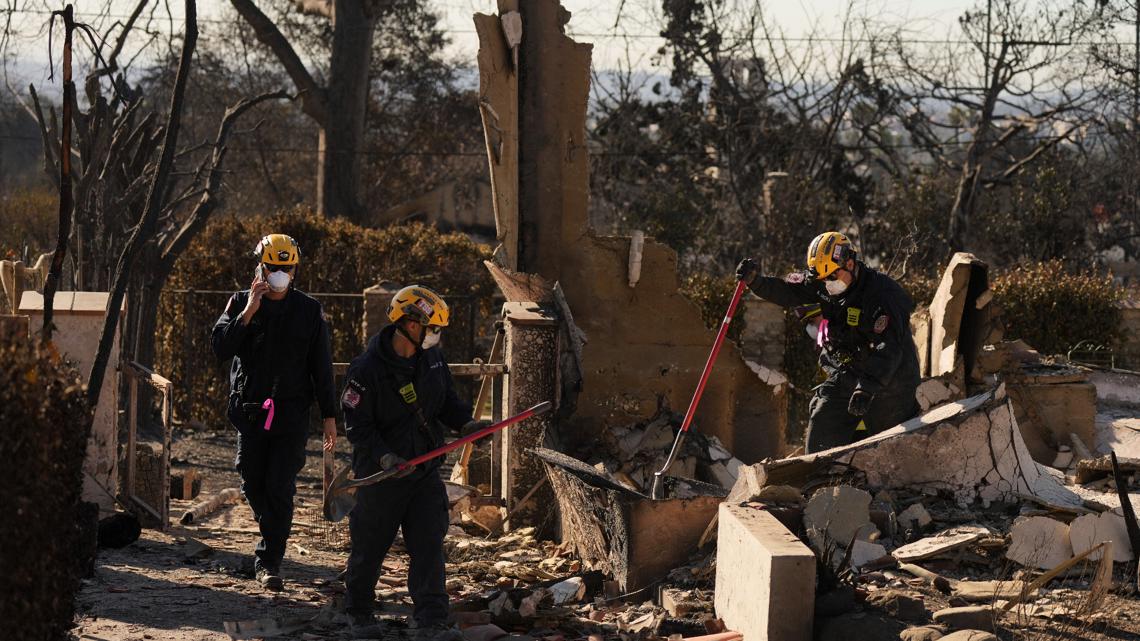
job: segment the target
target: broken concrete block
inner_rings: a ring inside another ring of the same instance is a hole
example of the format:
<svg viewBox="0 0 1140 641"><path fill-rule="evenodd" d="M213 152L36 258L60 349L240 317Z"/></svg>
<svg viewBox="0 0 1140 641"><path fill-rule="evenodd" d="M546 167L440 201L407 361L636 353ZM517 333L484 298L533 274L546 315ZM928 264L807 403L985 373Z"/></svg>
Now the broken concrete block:
<svg viewBox="0 0 1140 641"><path fill-rule="evenodd" d="M941 637L941 641L998 641L998 637L991 633L982 630L972 629L967 630L960 630L945 636Z"/></svg>
<svg viewBox="0 0 1140 641"><path fill-rule="evenodd" d="M702 603L694 597L693 591L673 588L667 588L662 591L661 596L661 607L668 611L672 617L684 617L702 607Z"/></svg>
<svg viewBox="0 0 1140 641"><path fill-rule="evenodd" d="M938 626L930 625L926 626L912 627L902 631L899 636L900 641L937 641L943 637L945 633L945 628Z"/></svg>
<svg viewBox="0 0 1140 641"><path fill-rule="evenodd" d="M560 605L578 602L584 597L586 590L586 586L584 580L580 577L573 577L564 581L555 584L549 588L553 596L553 601L555 605Z"/></svg>
<svg viewBox="0 0 1140 641"><path fill-rule="evenodd" d="M761 381L772 388L774 394L780 395L784 393L787 388L789 380L785 374L781 372L750 360L745 360L745 364L758 376Z"/></svg>
<svg viewBox="0 0 1140 641"><path fill-rule="evenodd" d="M1096 419L1096 427L1097 435L1096 440L1093 444L1098 454L1106 454L1115 451L1119 459L1140 459L1140 417L1135 416L1135 410L1128 410L1128 416L1122 416L1120 412L1107 412L1099 414ZM1093 458L1091 454L1085 458Z"/></svg>
<svg viewBox="0 0 1140 641"><path fill-rule="evenodd" d="M1010 532L1012 542L1006 553L1006 557L1024 566L1042 569L1051 569L1073 557L1073 550L1070 540L1069 525L1044 516L1035 516L1016 520Z"/></svg>
<svg viewBox="0 0 1140 641"><path fill-rule="evenodd" d="M960 598L968 602L993 602L997 600L1011 600L1020 598L1027 585L1024 581L998 581L994 580L982 581L964 581L953 583L953 596Z"/></svg>
<svg viewBox="0 0 1140 641"><path fill-rule="evenodd" d="M915 503L907 508L897 515L897 520L904 528L913 529L922 529L932 523L932 518L922 503Z"/></svg>
<svg viewBox="0 0 1140 641"><path fill-rule="evenodd" d="M740 471L744 463L740 460L734 457L733 457L723 463L734 480L734 486L735 484L735 480L739 478Z"/></svg>
<svg viewBox="0 0 1140 641"><path fill-rule="evenodd" d="M525 618L530 618L535 616L543 601L549 600L551 596L551 592L546 589L539 589L521 600L518 607L518 611L519 615Z"/></svg>
<svg viewBox="0 0 1140 641"><path fill-rule="evenodd" d="M924 622L928 620L928 613L921 598L892 589L885 589L871 593L867 598L867 603L886 612L896 619L912 622Z"/></svg>
<svg viewBox="0 0 1140 641"><path fill-rule="evenodd" d="M710 436L708 439L708 456L710 461L724 461L733 458L731 452L725 448L718 438L714 436Z"/></svg>
<svg viewBox="0 0 1140 641"><path fill-rule="evenodd" d="M709 480L727 489L731 489L735 483L736 479L729 472L724 463L717 461L705 466L709 476Z"/></svg>
<svg viewBox="0 0 1140 641"><path fill-rule="evenodd" d="M719 523L717 543L715 598L716 613L730 629L742 633L746 639L780 641L810 641L812 637L816 565L815 555L772 515L765 511L749 507L722 503L719 510Z"/></svg>
<svg viewBox="0 0 1140 641"><path fill-rule="evenodd" d="M822 555L828 554L830 548L838 548L840 558L842 553L858 534L864 534L863 540L870 540L869 535L877 531L871 523L869 513L871 495L866 491L849 486L834 486L819 489L807 503L804 513L804 524L809 538L816 551Z"/></svg>
<svg viewBox="0 0 1140 641"><path fill-rule="evenodd" d="M799 504L803 502L803 496L800 490L794 487L783 485L773 485L764 487L758 491L756 495L752 497L752 500L769 503L795 503Z"/></svg>
<svg viewBox="0 0 1140 641"><path fill-rule="evenodd" d="M879 544L860 540L856 540L852 546L850 561L851 568L859 569L888 555L885 547Z"/></svg>
<svg viewBox="0 0 1140 641"><path fill-rule="evenodd" d="M1127 562L1135 558L1128 536L1124 516L1107 510L1099 514L1085 514L1073 520L1069 525L1070 540L1074 554L1079 555L1105 541L1113 541L1112 551L1114 562ZM1099 560L1104 552L1098 550L1089 556L1089 560Z"/></svg>
<svg viewBox="0 0 1140 641"><path fill-rule="evenodd" d="M952 380L948 380L940 377L927 379L921 382L916 390L916 398L922 411L927 411L933 407L947 402L963 399L964 391Z"/></svg>
<svg viewBox="0 0 1140 641"><path fill-rule="evenodd" d="M929 306L931 321L930 375L936 376L953 372L960 357L965 361L965 371L971 370L985 334L978 325L985 315L977 308L976 301L988 288L987 266L971 254L959 252L952 256ZM961 344L960 336L971 337L977 344Z"/></svg>
<svg viewBox="0 0 1140 641"><path fill-rule="evenodd" d="M892 555L901 562L912 562L930 558L959 548L974 542L993 533L988 528L977 526L961 526L948 529L931 536L900 547L893 551Z"/></svg>
<svg viewBox="0 0 1140 641"><path fill-rule="evenodd" d="M964 606L966 607L947 608L935 612L932 617L935 622L946 625L953 630L978 630L993 631L995 614L993 608L989 606Z"/></svg>
<svg viewBox="0 0 1140 641"><path fill-rule="evenodd" d="M1047 505L1063 508L1081 507L1082 500L1073 489L1065 487L1055 471L1034 462L1023 442L1003 387L957 402L945 404L905 423L853 444L802 456L764 462L743 468L735 490L744 484L750 487L779 484L802 486L814 478L827 475L833 466L846 471L859 471L866 475L868 487L887 490L919 487L951 493L959 504L965 506L980 498L985 503L996 501L1018 502L1028 495Z"/></svg>
<svg viewBox="0 0 1140 641"><path fill-rule="evenodd" d="M1095 443L1095 423L1097 408L1096 388L1093 384L1086 382L1063 382L1055 383L1051 380L1068 381L1070 376L1067 369L1034 377L1035 383L1010 384L1008 390L1016 411L1016 417L1025 443L1035 461L1044 464L1051 464L1056 455L1059 444L1069 444L1071 434L1075 434L1086 443Z"/></svg>

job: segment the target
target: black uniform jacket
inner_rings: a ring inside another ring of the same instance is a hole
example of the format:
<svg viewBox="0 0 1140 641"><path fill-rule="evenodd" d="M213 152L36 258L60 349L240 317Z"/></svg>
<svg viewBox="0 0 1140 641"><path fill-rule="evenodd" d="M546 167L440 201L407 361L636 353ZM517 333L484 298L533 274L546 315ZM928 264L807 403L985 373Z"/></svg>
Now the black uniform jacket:
<svg viewBox="0 0 1140 641"><path fill-rule="evenodd" d="M392 453L408 460L445 444L443 426L457 430L472 418L472 407L456 395L452 377L442 353L438 347L422 350L410 359L396 354L391 344L396 325L388 325L370 339L366 351L350 363L341 403L344 412L347 437L354 446L353 468L357 478L380 471L379 461L385 454ZM442 459L438 458L419 466L417 475L437 469ZM417 414L417 405L422 414L422 420Z"/></svg>
<svg viewBox="0 0 1140 641"><path fill-rule="evenodd" d="M319 302L296 289L290 289L284 300L276 301L263 297L259 308L246 327L241 320L249 295L249 290L234 293L212 330L212 349L220 360L233 359L230 369L231 409L238 403L260 403L273 397L275 406L274 426L305 428L307 421L307 409L316 397L323 418L336 417L336 389L333 376L329 329ZM298 412L304 415L304 420L293 420Z"/></svg>
<svg viewBox="0 0 1140 641"><path fill-rule="evenodd" d="M813 280L800 273L794 273L783 279L772 277L757 277L750 287L758 296L784 307L818 303L827 322L827 337L820 355L820 365L830 377L852 377L858 388L874 393L888 386L917 386L920 379L917 351L910 330L909 320L914 307L912 299L895 280L860 263L858 279L841 295L834 297L828 295L821 281Z"/></svg>

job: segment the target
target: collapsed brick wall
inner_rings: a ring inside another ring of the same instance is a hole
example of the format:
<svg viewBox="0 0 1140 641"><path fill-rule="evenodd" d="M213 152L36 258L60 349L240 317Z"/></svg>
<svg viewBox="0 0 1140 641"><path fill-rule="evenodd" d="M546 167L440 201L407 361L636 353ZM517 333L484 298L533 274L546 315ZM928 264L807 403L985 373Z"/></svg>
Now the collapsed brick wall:
<svg viewBox="0 0 1140 641"><path fill-rule="evenodd" d="M561 430L567 446L589 442L608 426L651 418L661 402L681 413L687 407L715 334L704 326L697 307L679 293L677 256L670 248L649 238L645 242L639 282L630 288L628 274L630 238L598 236L588 222L589 169L585 126L589 94L591 45L577 43L563 33L571 15L555 0L537 0L523 4L502 0L499 12L520 11L524 37L514 52L492 16L475 16L479 33L481 91L487 105L484 115L500 239L504 241L505 266L560 282L576 323L590 339L583 349L583 387L576 413ZM698 430L717 436L739 458L748 462L784 453L787 391L762 381L745 363L734 344L723 349L694 422ZM517 140L517 172L510 155ZM517 233L517 261L509 246ZM517 131L511 132L514 115L517 110Z"/></svg>

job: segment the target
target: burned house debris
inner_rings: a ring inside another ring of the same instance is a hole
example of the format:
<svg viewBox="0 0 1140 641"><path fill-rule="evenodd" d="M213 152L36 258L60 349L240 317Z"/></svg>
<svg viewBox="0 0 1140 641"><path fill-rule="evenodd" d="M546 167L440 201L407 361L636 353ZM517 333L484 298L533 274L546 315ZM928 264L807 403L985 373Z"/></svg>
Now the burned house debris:
<svg viewBox="0 0 1140 641"><path fill-rule="evenodd" d="M569 15L556 0L499 1L499 14L474 16L479 42L479 104L489 168L489 202L500 247L485 266L499 289L488 361L442 364L474 381L475 417L499 421L534 406L553 408L450 455L443 469L448 503L446 589L456 633L468 641L514 640L826 641L851 638L966 641L1031 637L1053 627L1096 629L1096 640L1140 634L1140 524L1140 374L1040 354L1022 341L1007 341L985 262L967 253L952 256L930 304L910 317L922 375L916 397L921 415L851 444L799 456L787 433L791 385L768 343L783 340L783 312L749 294L741 314L748 326L739 344L729 340L714 367L708 352L715 336L679 289L678 257L643 231L624 237L602 235L588 224L589 146L584 136L592 49L565 34ZM113 416L116 391L101 408L89 458L89 492L107 512L126 507L150 528L100 552L95 575L82 584L77 634L84 638L246 639L274 637L313 640L347 638L343 580L352 500L330 517L328 498L348 480L346 450L336 452L341 477L310 450L299 489L283 592L268 596L251 582L247 551L259 534L229 465L231 433L202 431L170 441L169 411L162 418L166 441L135 447L134 414L128 417L130 453L119 457ZM382 566L375 592L386 639L407 639L417 633L407 580L411 565L402 533ZM365 332L386 324L387 302L399 286L385 280L362 293ZM693 420L655 496L654 473L665 467L689 402ZM128 366L135 377L167 394L176 393L160 375ZM19 309L33 315L43 304L28 291ZM68 312L96 312L77 293ZM710 372L703 399L693 393L704 370Z"/></svg>

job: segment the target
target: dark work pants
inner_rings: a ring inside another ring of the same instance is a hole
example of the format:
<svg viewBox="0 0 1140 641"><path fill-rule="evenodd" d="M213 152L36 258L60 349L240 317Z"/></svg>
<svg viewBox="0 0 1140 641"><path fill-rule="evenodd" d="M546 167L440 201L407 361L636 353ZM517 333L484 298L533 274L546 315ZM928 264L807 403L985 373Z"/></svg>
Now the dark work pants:
<svg viewBox="0 0 1140 641"><path fill-rule="evenodd" d="M357 490L357 503L350 515L350 530L352 549L347 563L345 608L349 614L358 615L370 613L373 607L375 586L380 575L383 561L398 531L402 527L405 544L409 554L408 591L414 603L413 618L421 627L444 622L448 616L448 596L445 589L445 565L443 542L449 526L449 508L446 490L437 469L416 471L411 477L389 480Z"/></svg>
<svg viewBox="0 0 1140 641"><path fill-rule="evenodd" d="M850 399L857 383L849 377L833 376L815 388L815 394L809 404L809 420L806 439L806 453L812 453L852 443L895 426L916 416L921 410L914 396L917 384L905 383L886 387L876 393L865 416L856 418L847 411ZM864 421L867 431L857 430L860 420Z"/></svg>
<svg viewBox="0 0 1140 641"><path fill-rule="evenodd" d="M242 480L242 491L257 520L262 537L255 550L255 566L277 570L285 554L287 541L290 534L293 514L293 500L296 490L296 477L305 465L307 433L302 422L295 425L283 425L277 416L270 431L265 431L260 424L256 426L245 424L240 426L236 466Z"/></svg>

